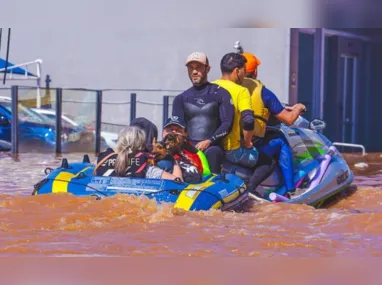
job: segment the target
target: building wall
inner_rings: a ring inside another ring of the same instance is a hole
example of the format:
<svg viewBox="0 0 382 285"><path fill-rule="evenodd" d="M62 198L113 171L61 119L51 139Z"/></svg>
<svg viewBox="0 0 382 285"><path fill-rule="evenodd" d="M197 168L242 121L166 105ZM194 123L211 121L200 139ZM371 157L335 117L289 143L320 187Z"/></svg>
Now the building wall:
<svg viewBox="0 0 382 285"><path fill-rule="evenodd" d="M188 88L190 84L184 65L185 56L194 51L204 51L209 55L212 67L210 80L220 77L219 65L221 57L228 52L234 51L233 46L235 41L240 40L246 50L256 53L262 62L260 69L260 79L284 101L288 101L287 74L289 63L289 29L257 28L239 29L221 28L202 28L195 23L195 28L179 28L164 18L159 24L154 17L131 17L135 8L132 1L115 1L107 5L98 0L75 1L69 0L65 3L75 3L75 6L58 3L52 4L46 3L47 7L55 7L55 13L46 15L34 1L23 3L23 9L18 9L17 14L5 13L1 16L4 23L12 23L12 35L10 53L10 61L17 64L39 58L43 59L43 76L50 73L53 87L103 88L137 88L182 89ZM2 9L10 11L16 5L11 0L2 4ZM190 24L195 19L183 19L178 15L178 19ZM5 57L5 45L3 40L3 47L0 56ZM22 19L29 19L34 15L32 24ZM221 10L227 11L224 7L217 7L217 13ZM161 9L157 4L154 9ZM146 13L153 13L150 8ZM137 2L136 7L143 6ZM165 12L171 15L171 10ZM173 13L177 12L173 6ZM81 13L77 11L89 11Z"/></svg>
<svg viewBox="0 0 382 285"><path fill-rule="evenodd" d="M178 1L176 5L164 6L162 2L156 2L84 0L79 1L69 0L63 2L36 0L23 3L20 10L16 2L7 1L0 6L6 12L1 16L4 23L11 23L12 31L10 54L10 61L16 64L33 60L39 58L43 59L42 72L42 87L47 73L51 76L51 87L102 89L164 89L179 90L174 92L162 91L155 92L137 91L137 116L144 116L153 121L161 128L162 120L162 95L177 95L182 90L189 88L190 83L184 64L187 55L195 51L203 51L208 54L212 68L209 77L210 81L220 77L220 60L224 54L235 51L233 47L235 41L240 40L245 50L255 53L262 62L259 71L259 77L269 89L275 92L282 102L288 102L288 89L290 36L288 28L217 28L221 27L235 27L235 21L226 20L235 18L244 23L246 19L239 10L247 10L246 6L239 3L252 1L240 0L234 4L224 5L228 1L211 0L195 13L189 11L190 7ZM131 91L104 92L104 103L102 117L104 123L123 125L129 123L129 96ZM85 116L94 121L94 103L78 103L78 101L95 101L94 92L64 92L64 100L63 111L74 116ZM36 82L8 81L7 86L13 84L32 85ZM5 57L5 33L3 28L3 42L0 56ZM31 97L32 93L23 91L22 97ZM252 25L256 22L251 14L249 21ZM186 12L179 12L183 8Z"/></svg>
<svg viewBox="0 0 382 285"><path fill-rule="evenodd" d="M12 28L11 60L16 63L32 60L36 58L43 58L43 73L51 75L55 87L108 88L147 88L170 89L184 89L190 85L184 65L184 61L187 55L194 51L205 51L210 58L212 68L209 79L214 79L220 76L219 64L221 58L225 53L233 51L233 45L236 40L241 40L245 49L257 54L262 62L259 72L261 79L284 100L287 100L286 77L288 51L286 46L287 38L287 33L285 29L209 29L202 32L198 30L136 30L119 27L112 29L106 26L102 29L82 30L70 26L59 29L40 28L38 32L39 36L36 39L32 29Z"/></svg>

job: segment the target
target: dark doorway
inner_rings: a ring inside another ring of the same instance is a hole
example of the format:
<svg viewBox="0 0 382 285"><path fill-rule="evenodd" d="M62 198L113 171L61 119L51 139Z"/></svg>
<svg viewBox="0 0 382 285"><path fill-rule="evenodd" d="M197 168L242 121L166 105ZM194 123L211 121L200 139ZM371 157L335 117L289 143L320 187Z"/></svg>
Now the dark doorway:
<svg viewBox="0 0 382 285"><path fill-rule="evenodd" d="M362 124L363 117L362 102L360 99L361 92L365 97L365 91L367 88L367 82L361 80L362 76L370 71L365 70L366 64L365 65L366 58L364 50L365 42L357 39L353 39L337 36L329 36L325 38L325 58L324 101L324 120L328 121L329 125L325 132L331 139L338 142L353 143L361 143L360 137L357 133L359 128Z"/></svg>
<svg viewBox="0 0 382 285"><path fill-rule="evenodd" d="M382 151L382 125L381 121L382 91L382 81L381 77L382 71L382 29L358 29L354 31L321 29L291 29L298 34L298 43L295 39L292 45L296 47L296 52L292 56L291 60L297 68L297 94L290 94L290 98L304 104L309 108L305 118L313 119L309 110L316 108L311 104L316 104L314 98L315 59L315 32L322 30L324 35L323 51L323 79L320 97L323 102L323 119L328 123L324 133L331 141L365 145L367 152Z"/></svg>

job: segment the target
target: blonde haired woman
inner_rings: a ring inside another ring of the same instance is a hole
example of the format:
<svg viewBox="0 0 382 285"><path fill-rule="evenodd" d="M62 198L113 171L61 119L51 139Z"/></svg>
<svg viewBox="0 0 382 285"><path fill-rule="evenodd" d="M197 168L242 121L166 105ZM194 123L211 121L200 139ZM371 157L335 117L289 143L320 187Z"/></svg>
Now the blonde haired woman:
<svg viewBox="0 0 382 285"><path fill-rule="evenodd" d="M114 176L125 177L146 178L167 179L172 180L178 178L183 179L181 170L179 165L175 165L172 173L168 173L161 169L148 163L149 154L145 152L146 139L144 131L140 128L135 126L128 126L119 133L117 144L115 151L109 147L105 152L100 153L97 159L97 164L93 173L98 176Z"/></svg>

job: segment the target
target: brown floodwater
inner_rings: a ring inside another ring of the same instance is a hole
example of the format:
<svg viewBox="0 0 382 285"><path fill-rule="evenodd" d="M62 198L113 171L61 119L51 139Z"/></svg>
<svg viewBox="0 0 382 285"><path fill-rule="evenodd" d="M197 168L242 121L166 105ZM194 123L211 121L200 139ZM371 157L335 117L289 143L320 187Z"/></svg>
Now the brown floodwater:
<svg viewBox="0 0 382 285"><path fill-rule="evenodd" d="M66 256L250 256L290 256L294 257L341 256L357 257L382 256L382 157L378 154L373 154L366 157L351 155L345 156L356 175L353 185L344 193L338 196L320 210L306 205L272 204L254 206L246 213L223 212L215 210L196 212L175 211L170 204L159 205L154 201L147 198L124 195L106 198L99 201L89 197L75 197L69 194L31 196L33 185L43 178L45 167L58 167L62 159L52 155L40 154L22 154L16 159L0 152L0 256L37 255ZM370 167L359 171L353 165L358 162L366 162ZM65 156L71 161L83 159L81 154L73 154Z"/></svg>

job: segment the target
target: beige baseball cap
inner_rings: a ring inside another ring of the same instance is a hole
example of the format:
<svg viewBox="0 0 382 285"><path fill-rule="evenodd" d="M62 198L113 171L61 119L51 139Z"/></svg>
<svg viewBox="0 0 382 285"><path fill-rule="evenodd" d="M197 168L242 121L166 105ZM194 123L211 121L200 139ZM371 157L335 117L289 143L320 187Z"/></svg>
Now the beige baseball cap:
<svg viewBox="0 0 382 285"><path fill-rule="evenodd" d="M191 62L197 62L201 63L205 65L209 65L209 62L207 57L205 53L201 52L194 52L187 57L185 65L186 65Z"/></svg>

